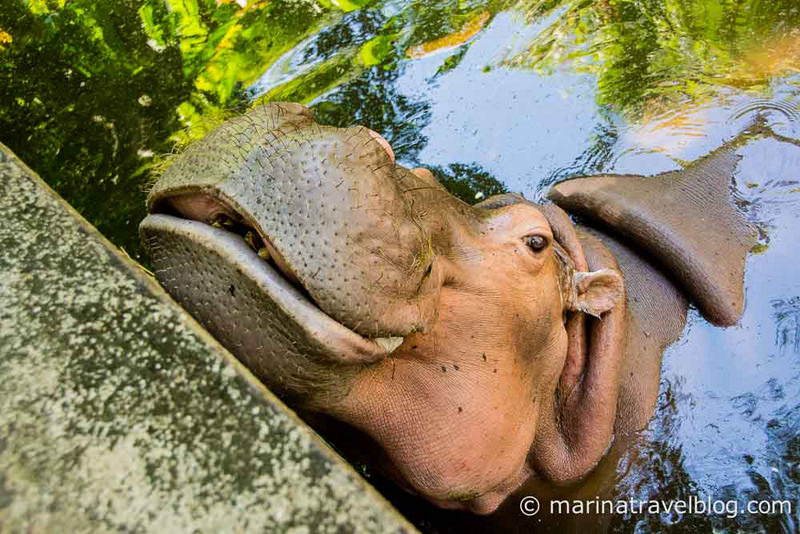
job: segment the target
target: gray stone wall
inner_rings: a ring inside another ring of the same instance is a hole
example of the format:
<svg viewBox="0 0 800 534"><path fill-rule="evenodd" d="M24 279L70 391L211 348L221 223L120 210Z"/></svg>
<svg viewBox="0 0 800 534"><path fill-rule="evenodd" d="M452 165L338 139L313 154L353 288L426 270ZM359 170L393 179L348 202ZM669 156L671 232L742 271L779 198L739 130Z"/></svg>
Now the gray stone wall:
<svg viewBox="0 0 800 534"><path fill-rule="evenodd" d="M169 298L146 274L116 250L0 143L0 451L0 532L398 532L414 530L390 505Z"/></svg>

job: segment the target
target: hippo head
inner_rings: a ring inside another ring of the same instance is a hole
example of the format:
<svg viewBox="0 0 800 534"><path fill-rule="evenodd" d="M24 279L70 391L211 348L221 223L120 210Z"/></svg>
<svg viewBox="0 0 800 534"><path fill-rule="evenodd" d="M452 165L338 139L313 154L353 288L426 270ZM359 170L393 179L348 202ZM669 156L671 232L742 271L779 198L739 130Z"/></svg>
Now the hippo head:
<svg viewBox="0 0 800 534"><path fill-rule="evenodd" d="M364 126L342 129L317 124L308 109L296 104L268 104L225 123L172 160L148 196L149 215L139 227L160 282L195 317L274 391L296 405L326 413L368 434L385 452L387 471L405 487L439 505L489 513L533 472L560 481L582 475L609 443L586 438L577 429L590 426L595 400L571 393L578 379L593 391L600 381L564 362L588 329L582 325L570 334L571 320L585 312L597 317L618 305L624 290L619 274L613 268L589 272L568 219L550 207L540 208L515 195L505 195L471 207L448 193L426 169L408 170L396 164L389 143ZM600 353L594 359L611 362L612 356ZM565 368L573 378L565 392Z"/></svg>

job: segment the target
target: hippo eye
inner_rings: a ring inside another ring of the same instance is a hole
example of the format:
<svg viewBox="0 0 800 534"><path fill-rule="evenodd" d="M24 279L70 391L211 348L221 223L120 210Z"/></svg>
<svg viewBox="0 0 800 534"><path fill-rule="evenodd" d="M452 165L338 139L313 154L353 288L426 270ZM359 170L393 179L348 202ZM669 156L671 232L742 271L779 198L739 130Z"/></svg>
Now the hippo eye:
<svg viewBox="0 0 800 534"><path fill-rule="evenodd" d="M531 250L535 252L539 252L545 249L549 245L547 238L540 235L532 235L524 238L525 243Z"/></svg>

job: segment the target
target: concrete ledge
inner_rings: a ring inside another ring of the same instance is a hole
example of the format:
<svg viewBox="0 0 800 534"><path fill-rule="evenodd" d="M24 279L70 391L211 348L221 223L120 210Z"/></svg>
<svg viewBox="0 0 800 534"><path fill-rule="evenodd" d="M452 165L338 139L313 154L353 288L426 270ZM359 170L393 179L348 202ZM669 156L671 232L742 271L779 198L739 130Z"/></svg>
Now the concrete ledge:
<svg viewBox="0 0 800 534"><path fill-rule="evenodd" d="M414 530L387 502L205 332L132 262L123 256L0 143L0 452L0 532L152 532L406 532Z"/></svg>

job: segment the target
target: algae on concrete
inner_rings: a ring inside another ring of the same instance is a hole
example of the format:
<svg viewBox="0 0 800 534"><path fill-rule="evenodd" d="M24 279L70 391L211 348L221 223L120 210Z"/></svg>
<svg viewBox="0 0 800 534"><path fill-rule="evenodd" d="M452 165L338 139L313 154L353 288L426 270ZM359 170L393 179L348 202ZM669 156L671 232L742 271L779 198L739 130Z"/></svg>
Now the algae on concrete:
<svg viewBox="0 0 800 534"><path fill-rule="evenodd" d="M0 442L0 532L252 532L397 532L414 530L389 504L169 298L159 287L104 239L0 143Z"/></svg>

